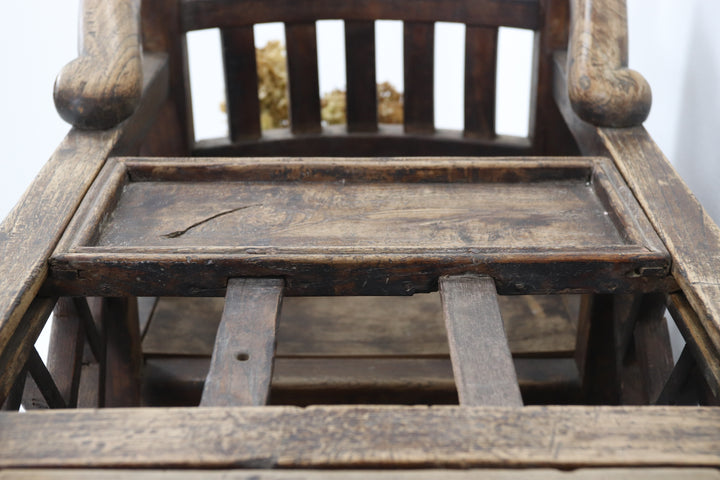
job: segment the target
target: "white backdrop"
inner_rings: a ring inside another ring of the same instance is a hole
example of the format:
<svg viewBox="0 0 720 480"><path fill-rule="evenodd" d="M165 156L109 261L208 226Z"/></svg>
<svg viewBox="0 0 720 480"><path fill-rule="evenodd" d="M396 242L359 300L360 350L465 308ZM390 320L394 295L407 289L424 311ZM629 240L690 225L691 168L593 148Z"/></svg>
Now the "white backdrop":
<svg viewBox="0 0 720 480"><path fill-rule="evenodd" d="M717 132L720 102L716 89L720 83L720 39L713 24L714 19L720 18L720 0L628 0L630 29L630 65L645 75L653 89L653 108L646 127L716 220L720 222L720 189L716 185L720 177L720 136ZM57 116L52 101L52 85L57 72L76 55L77 0L24 0L3 2L0 12L0 63L3 67L0 79L0 218L4 218L69 129ZM396 85L402 85L399 51L399 30L382 27L377 31L391 40L381 40L383 47L379 52L378 78L393 80ZM507 115L498 117L498 128L508 133L523 132L528 121L514 104L526 104L527 98L510 92L497 109ZM443 108L437 108L437 125L459 128L458 100L461 96L459 77L449 77L443 92L450 97L439 97L439 104L451 106L447 119ZM203 102L208 112L206 118L199 107L196 112L204 124L224 129L218 105L222 95L222 88L206 88L199 79L193 78L193 87L216 97ZM337 69L323 67L324 63L337 64L337 43L328 49L320 46L321 90L343 85L343 79L335 76ZM513 55L525 56L523 33L505 32L502 47ZM458 71L445 65L460 61L445 53L457 50L438 48L443 54L435 56L439 71ZM526 60L508 59L501 51L501 70L524 69L528 64ZM437 34L450 42L458 42L458 32L451 29ZM500 87L509 92L518 91L518 87L501 80ZM320 35L332 35L334 26L320 28ZM397 44L396 51L386 45Z"/></svg>

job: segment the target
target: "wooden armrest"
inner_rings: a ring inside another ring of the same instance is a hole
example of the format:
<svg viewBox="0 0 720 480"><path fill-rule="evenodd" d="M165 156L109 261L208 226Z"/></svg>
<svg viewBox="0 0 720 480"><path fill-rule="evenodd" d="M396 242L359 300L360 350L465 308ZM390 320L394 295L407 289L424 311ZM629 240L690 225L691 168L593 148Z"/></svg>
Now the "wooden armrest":
<svg viewBox="0 0 720 480"><path fill-rule="evenodd" d="M626 0L571 0L571 30L568 60L568 91L572 108L581 119L598 126L613 127L627 127L640 125L648 117L652 99L650 86L641 74L628 68Z"/></svg>
<svg viewBox="0 0 720 480"><path fill-rule="evenodd" d="M83 0L81 4L82 14L79 43L79 56L63 68L57 77L54 90L54 98L57 111L64 120L81 129L110 129L133 114L139 104L142 91L142 76L140 38L139 0Z"/></svg>

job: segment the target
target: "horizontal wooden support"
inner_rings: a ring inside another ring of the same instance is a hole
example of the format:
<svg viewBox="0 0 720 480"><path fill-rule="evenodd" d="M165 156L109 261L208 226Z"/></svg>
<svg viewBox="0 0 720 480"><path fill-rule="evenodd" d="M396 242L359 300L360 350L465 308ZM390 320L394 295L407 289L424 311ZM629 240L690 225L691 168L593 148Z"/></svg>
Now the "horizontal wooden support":
<svg viewBox="0 0 720 480"><path fill-rule="evenodd" d="M362 480L369 478L380 480L476 480L480 478L488 480L599 480L611 478L621 480L720 480L720 472L714 469L704 468L604 468L600 469L582 469L571 471L563 471L552 469L479 469L457 470L422 469L418 470L346 470L338 471L316 470L260 470L248 469L236 470L168 471L144 470L46 469L13 469L0 472L0 480L36 480L40 478L47 480L194 480Z"/></svg>
<svg viewBox="0 0 720 480"><path fill-rule="evenodd" d="M345 126L324 126L321 134L304 134L300 136L293 135L289 129L264 130L261 138L255 141L242 141L232 142L226 138L203 140L196 143L193 154L197 156L216 156L220 157L235 156L345 156L366 157L376 155L379 150L386 156L424 156L431 155L454 156L483 156L500 155L517 156L530 154L530 142L527 138L510 136L497 136L492 139L465 137L462 131L444 130L437 130L430 134L420 134L404 133L402 125L383 125L378 126L378 132L349 132Z"/></svg>
<svg viewBox="0 0 720 480"><path fill-rule="evenodd" d="M457 22L477 25L502 26L531 29L537 29L541 27L540 0L473 0L426 0L422 2L412 2L396 0L358 0L350 2L339 2L332 0L323 0L304 3L291 0L252 0L239 3L227 0L181 0L182 27L186 31L217 27L222 28L272 22L305 22L326 19L361 20L373 20L382 19L418 22Z"/></svg>
<svg viewBox="0 0 720 480"><path fill-rule="evenodd" d="M24 413L0 412L0 468L35 466L39 467L226 468L316 467L320 468L517 467L550 467L568 469L585 467L720 466L720 409L708 407L535 407L513 408L469 407L267 407L69 410Z"/></svg>

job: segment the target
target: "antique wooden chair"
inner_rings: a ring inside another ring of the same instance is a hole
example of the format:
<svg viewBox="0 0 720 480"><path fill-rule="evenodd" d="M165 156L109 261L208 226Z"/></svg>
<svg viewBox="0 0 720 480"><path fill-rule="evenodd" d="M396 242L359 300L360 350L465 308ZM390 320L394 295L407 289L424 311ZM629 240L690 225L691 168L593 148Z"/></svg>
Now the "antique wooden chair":
<svg viewBox="0 0 720 480"><path fill-rule="evenodd" d="M720 337L720 232L641 126L651 104L648 83L628 67L624 0L231 1L225 0L84 0L80 57L62 70L54 90L58 112L74 127L0 229L3 287L0 291L0 396L5 410L0 419L0 478L96 477L364 478L372 467L377 478L468 478L483 475L591 478L620 473L610 467L647 467L621 471L627 477L674 476L718 478L720 460L719 357ZM527 139L496 135L494 124L497 33L502 25L535 31L531 125ZM206 28L221 30L229 117L228 139L194 142L185 33ZM466 24L465 130L437 131L433 118L433 31L437 20ZM285 22L290 108L289 129L260 130L253 24ZM315 22L322 19L344 20L347 63L347 126L327 127L320 121ZM404 21L404 125L378 125L374 63L374 20L392 19ZM687 343L673 365L664 315L667 306ZM52 311L55 315L47 367L32 346ZM522 349L511 337L515 327L532 334L532 348ZM569 334L576 340L570 349L556 347Z"/></svg>

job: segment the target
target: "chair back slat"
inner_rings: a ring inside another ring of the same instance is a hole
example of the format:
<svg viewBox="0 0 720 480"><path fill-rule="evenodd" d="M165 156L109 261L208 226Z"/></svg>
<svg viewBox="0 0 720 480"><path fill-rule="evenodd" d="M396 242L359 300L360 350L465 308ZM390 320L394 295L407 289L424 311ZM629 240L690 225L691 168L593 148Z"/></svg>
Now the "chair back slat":
<svg viewBox="0 0 720 480"><path fill-rule="evenodd" d="M493 138L495 134L495 108L497 49L498 27L479 27L467 25L466 30L464 111L464 132L466 136L477 138Z"/></svg>
<svg viewBox="0 0 720 480"><path fill-rule="evenodd" d="M317 133L321 131L321 121L317 53L316 29L315 22L306 22L302 23L289 23L285 25L288 77L290 109L290 121L291 131L295 134Z"/></svg>
<svg viewBox="0 0 720 480"><path fill-rule="evenodd" d="M378 114L377 99L375 57L375 27L373 21L345 21L346 73L347 91L346 98L347 126L349 132L373 132L377 131Z"/></svg>
<svg viewBox="0 0 720 480"><path fill-rule="evenodd" d="M232 141L247 139L259 138L261 134L260 113L256 59L253 29L252 25L221 30L222 49L223 53L227 107L230 137Z"/></svg>
<svg viewBox="0 0 720 480"><path fill-rule="evenodd" d="M429 133L434 132L434 23L424 23L404 22L404 77L405 81L404 104L404 116L405 132L410 133Z"/></svg>

